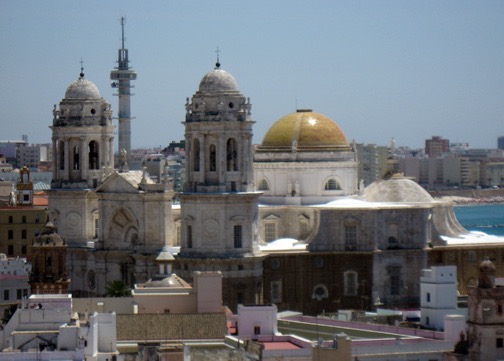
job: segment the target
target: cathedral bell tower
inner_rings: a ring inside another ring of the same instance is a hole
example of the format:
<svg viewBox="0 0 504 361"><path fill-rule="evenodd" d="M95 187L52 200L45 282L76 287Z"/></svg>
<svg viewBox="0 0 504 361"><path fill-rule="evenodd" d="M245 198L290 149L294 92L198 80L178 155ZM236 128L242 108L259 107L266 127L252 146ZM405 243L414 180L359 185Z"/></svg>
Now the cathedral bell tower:
<svg viewBox="0 0 504 361"><path fill-rule="evenodd" d="M110 105L101 96L95 84L85 79L82 67L79 78L70 84L65 94L65 98L60 102L59 109L54 106L52 131L53 149L53 182L50 188L95 188L102 177L102 172L113 165L113 137L112 112Z"/></svg>
<svg viewBox="0 0 504 361"><path fill-rule="evenodd" d="M51 220L57 226L60 233L66 240L69 246L78 246L89 245L89 241L97 238L96 233L98 214L98 202L94 190L107 174L111 173L113 169L113 136L112 113L110 105L102 98L96 85L85 78L82 67L80 76L68 86L64 99L60 102L59 107L54 106L52 127L53 157L53 179L49 193L49 208Z"/></svg>
<svg viewBox="0 0 504 361"><path fill-rule="evenodd" d="M252 133L251 102L241 94L232 75L220 68L221 63L217 62L215 69L206 74L200 82L199 89L186 104L185 138L186 142L186 182L181 197L181 249L178 258L181 276L191 278L193 271L222 271L224 280L223 285L224 299L227 305L234 309L238 303L256 303L262 301L262 259L259 255L257 236L258 206L259 191L254 193L252 159Z"/></svg>

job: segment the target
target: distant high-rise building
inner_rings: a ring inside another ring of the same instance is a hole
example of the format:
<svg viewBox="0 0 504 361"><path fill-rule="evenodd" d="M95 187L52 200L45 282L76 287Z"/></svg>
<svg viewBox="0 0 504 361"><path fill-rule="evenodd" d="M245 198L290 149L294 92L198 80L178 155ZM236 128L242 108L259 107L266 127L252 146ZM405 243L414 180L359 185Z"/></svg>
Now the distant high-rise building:
<svg viewBox="0 0 504 361"><path fill-rule="evenodd" d="M358 161L359 163L358 168L359 180L363 180L365 186L369 185L373 182L383 177L386 173L388 169L388 160L391 152L388 146L378 146L374 144L356 144Z"/></svg>
<svg viewBox="0 0 504 361"><path fill-rule="evenodd" d="M498 143L497 148L499 149L503 149L504 151L504 136L500 136L499 138L498 136Z"/></svg>
<svg viewBox="0 0 504 361"><path fill-rule="evenodd" d="M137 74L129 66L128 51L125 47L124 26L125 22L125 18L121 17L122 37L122 47L118 51L118 66L110 73L110 79L113 80L112 87L118 89L119 106L118 109L118 149L120 154L125 149L128 161L131 159L131 122L130 97L132 95L130 89L133 87L130 83L131 80L136 80Z"/></svg>
<svg viewBox="0 0 504 361"><path fill-rule="evenodd" d="M16 157L16 165L20 168L25 166L31 169L36 169L42 164L46 164L50 166L50 162L52 161L52 148L51 144L34 144L29 146L27 143L21 145L17 148Z"/></svg>
<svg viewBox="0 0 504 361"><path fill-rule="evenodd" d="M425 141L425 152L429 157L430 158L436 158L449 151L449 140L443 138L439 136L432 136L432 138Z"/></svg>

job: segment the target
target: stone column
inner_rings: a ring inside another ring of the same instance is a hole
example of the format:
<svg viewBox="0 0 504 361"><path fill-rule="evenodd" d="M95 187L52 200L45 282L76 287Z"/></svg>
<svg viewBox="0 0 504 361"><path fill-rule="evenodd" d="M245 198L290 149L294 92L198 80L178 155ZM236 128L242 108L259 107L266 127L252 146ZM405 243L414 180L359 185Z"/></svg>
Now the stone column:
<svg viewBox="0 0 504 361"><path fill-rule="evenodd" d="M219 187L223 186L227 188L227 179L226 175L227 169L227 146L226 137L224 133L219 136L219 142L217 152L217 161L218 181Z"/></svg>
<svg viewBox="0 0 504 361"><path fill-rule="evenodd" d="M89 165L88 158L88 149L86 139L86 137L82 136L80 138L80 152L79 156L80 168L81 180L86 180L87 178L87 173Z"/></svg>
<svg viewBox="0 0 504 361"><path fill-rule="evenodd" d="M69 180L70 166L70 160L71 158L69 153L70 151L70 144L69 146L70 139L68 138L63 138L64 144L64 153L63 160L62 160L64 165L63 170L63 180Z"/></svg>
<svg viewBox="0 0 504 361"><path fill-rule="evenodd" d="M101 141L98 147L99 155L99 160L98 158L99 165L99 169L101 169L106 166L107 166L107 162L109 158L109 146L108 141L109 137L107 136L102 136Z"/></svg>
<svg viewBox="0 0 504 361"><path fill-rule="evenodd" d="M52 147L53 159L52 163L53 169L53 179L55 180L59 178L58 174L59 170L59 158L60 154L58 151L57 143L57 139L56 137L52 137Z"/></svg>
<svg viewBox="0 0 504 361"><path fill-rule="evenodd" d="M204 183L205 183L206 165L206 159L205 154L206 154L205 150L206 146L206 139L203 134L203 136L198 136L198 137L200 144L199 154L200 160L200 165L199 178L198 180L194 179L195 182Z"/></svg>
<svg viewBox="0 0 504 361"><path fill-rule="evenodd" d="M108 142L109 149L108 160L108 166L110 166L113 170L114 164L114 158L113 141L113 137L109 137Z"/></svg>

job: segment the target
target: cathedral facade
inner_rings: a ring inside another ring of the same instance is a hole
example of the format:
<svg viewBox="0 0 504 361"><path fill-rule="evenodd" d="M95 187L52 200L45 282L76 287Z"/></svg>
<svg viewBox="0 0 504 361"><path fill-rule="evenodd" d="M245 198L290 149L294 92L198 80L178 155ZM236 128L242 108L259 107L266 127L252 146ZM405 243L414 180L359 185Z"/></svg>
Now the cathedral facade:
<svg viewBox="0 0 504 361"><path fill-rule="evenodd" d="M155 259L162 246L171 244L172 230L171 202L173 195L170 184L165 180L156 184L142 172L114 172L112 111L110 105L101 96L96 86L84 77L82 71L79 78L69 85L64 98L54 110L52 130L53 138L53 180L49 194L49 208L50 218L67 244L67 272L71 280L69 290L76 296L104 295L108 282L119 279L129 285L146 281L156 272Z"/></svg>
<svg viewBox="0 0 504 361"><path fill-rule="evenodd" d="M434 200L416 183L398 174L364 188L357 176L357 158L355 146L349 143L340 127L329 118L307 109L287 115L273 124L260 145L253 147L253 124L250 100L240 92L235 79L217 63L215 68L203 77L196 92L185 104L186 177L179 207L172 207L173 190L166 171L159 181L153 181L145 171L129 171L126 163L118 170L113 169L113 130L110 106L100 95L97 87L82 76L68 87L65 97L54 111L53 132L54 178L49 198L50 217L67 244L67 274L72 279L68 289L76 296L104 295L108 282L119 279L130 286L145 282L157 273L155 258L165 248L175 255L174 272L191 283L194 271L220 271L223 276L223 301L234 310L238 304L276 303L280 310L291 309L313 314L323 311L332 312L342 308L370 309L376 306L399 307L418 305L420 271L428 266L428 248L442 243L442 234L456 235L464 231L458 224L449 205Z"/></svg>

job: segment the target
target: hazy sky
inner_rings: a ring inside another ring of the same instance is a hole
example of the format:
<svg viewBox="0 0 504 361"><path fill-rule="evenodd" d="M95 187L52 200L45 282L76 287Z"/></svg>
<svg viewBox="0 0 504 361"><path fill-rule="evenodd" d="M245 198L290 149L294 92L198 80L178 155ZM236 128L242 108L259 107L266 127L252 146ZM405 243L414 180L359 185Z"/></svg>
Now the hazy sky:
<svg viewBox="0 0 504 361"><path fill-rule="evenodd" d="M496 147L496 138L504 133L504 1L376 1L308 1L304 0L202 1L114 1L0 0L0 139L17 139L28 133L30 143L51 142L52 105L60 102L69 84L78 77L82 57L86 76L97 85L103 97L111 103L115 114L117 100L110 85L109 75L115 64L120 43L120 16L126 16L126 46L129 50L131 64L138 74L132 99L132 147L165 145L184 136L185 99L193 95L205 73L213 69L218 45L222 68L233 74L242 93L251 99L253 117L255 121L254 142L259 143L273 122L298 108L310 108L329 117L341 126L349 141L387 145L394 136L398 145L423 147L425 139L437 134L454 142L469 142L474 147Z"/></svg>

